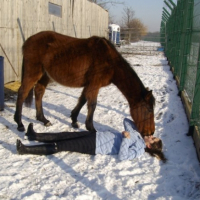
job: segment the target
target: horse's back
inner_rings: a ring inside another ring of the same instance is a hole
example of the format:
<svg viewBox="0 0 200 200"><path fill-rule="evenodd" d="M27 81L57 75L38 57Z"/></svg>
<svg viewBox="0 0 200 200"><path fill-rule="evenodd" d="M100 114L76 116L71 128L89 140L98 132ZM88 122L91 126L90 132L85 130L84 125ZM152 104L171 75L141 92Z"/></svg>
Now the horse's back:
<svg viewBox="0 0 200 200"><path fill-rule="evenodd" d="M74 87L82 87L93 81L98 82L103 86L110 84L112 78L113 72L113 62L115 58L119 56L119 54L113 46L109 42L107 39L101 37L95 36L88 38L82 39L75 38L57 33L52 31L44 31L34 35L27 39L25 43L23 48L24 52L24 56L25 66L31 74L36 73L41 73L45 71L53 80L63 85Z"/></svg>
<svg viewBox="0 0 200 200"><path fill-rule="evenodd" d="M69 36L61 34L56 32L50 31L42 31L40 32L35 34L31 36L25 41L24 45L28 45L30 43L39 41L43 43L52 42L59 42L64 41L66 42L75 40L76 38ZM60 44L62 44L61 42Z"/></svg>
<svg viewBox="0 0 200 200"><path fill-rule="evenodd" d="M43 31L29 37L25 42L22 48L24 57L29 56L29 57L31 56L35 57L37 54L39 58L40 57L45 54L47 50L50 46L52 44L57 46L71 42L77 39L77 38L72 37L65 35L60 34L52 31Z"/></svg>
<svg viewBox="0 0 200 200"><path fill-rule="evenodd" d="M72 87L81 87L85 86L89 83L93 82L102 86L106 86L106 85L110 84L112 77L113 73L113 69L111 64L111 59L109 55L110 50L106 39L96 36L92 36L94 37L83 39L77 39L70 43L65 44L58 46L53 44L47 51L47 52L43 58L42 63L44 69L51 78L55 81L60 83L60 84Z"/></svg>

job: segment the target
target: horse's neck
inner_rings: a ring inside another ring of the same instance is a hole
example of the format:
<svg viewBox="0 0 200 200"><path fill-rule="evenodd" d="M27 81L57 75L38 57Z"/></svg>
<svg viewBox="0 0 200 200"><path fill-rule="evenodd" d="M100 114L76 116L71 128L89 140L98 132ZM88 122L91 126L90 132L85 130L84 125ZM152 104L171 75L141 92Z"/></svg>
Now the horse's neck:
<svg viewBox="0 0 200 200"><path fill-rule="evenodd" d="M130 104L138 102L141 98L141 94L144 87L141 81L137 75L134 71L130 70L126 67L122 68L121 69L117 67L115 71L113 82L123 94L126 98L127 100Z"/></svg>

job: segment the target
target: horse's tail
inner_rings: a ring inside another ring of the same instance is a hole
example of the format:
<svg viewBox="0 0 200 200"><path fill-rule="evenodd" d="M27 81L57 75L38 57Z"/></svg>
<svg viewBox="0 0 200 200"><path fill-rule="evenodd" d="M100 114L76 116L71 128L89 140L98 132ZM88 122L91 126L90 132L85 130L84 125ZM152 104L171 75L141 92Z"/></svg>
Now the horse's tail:
<svg viewBox="0 0 200 200"><path fill-rule="evenodd" d="M25 106L30 107L32 103L33 99L33 87L29 92L29 93L25 100ZM22 69L21 82L22 84L24 77L24 59L23 57L22 65Z"/></svg>
<svg viewBox="0 0 200 200"><path fill-rule="evenodd" d="M22 61L22 66L21 79L21 84L23 82L24 76L24 57Z"/></svg>

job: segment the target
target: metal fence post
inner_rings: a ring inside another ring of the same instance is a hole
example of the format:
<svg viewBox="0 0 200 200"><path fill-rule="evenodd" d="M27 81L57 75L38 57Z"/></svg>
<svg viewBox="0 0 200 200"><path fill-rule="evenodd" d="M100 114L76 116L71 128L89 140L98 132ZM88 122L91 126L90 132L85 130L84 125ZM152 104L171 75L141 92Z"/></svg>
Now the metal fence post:
<svg viewBox="0 0 200 200"><path fill-rule="evenodd" d="M0 111L4 110L4 57L0 56Z"/></svg>

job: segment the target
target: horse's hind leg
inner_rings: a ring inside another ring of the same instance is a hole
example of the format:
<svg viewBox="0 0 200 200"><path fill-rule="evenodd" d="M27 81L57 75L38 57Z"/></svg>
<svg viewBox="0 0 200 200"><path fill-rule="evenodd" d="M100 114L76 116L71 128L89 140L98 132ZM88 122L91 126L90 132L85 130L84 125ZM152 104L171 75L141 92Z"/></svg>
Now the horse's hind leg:
<svg viewBox="0 0 200 200"><path fill-rule="evenodd" d="M22 109L23 103L26 98L28 95L30 90L34 87L35 81L26 79L24 79L18 91L18 95L16 105L16 109L14 117L15 122L18 124L18 131L24 131L25 129L23 124L21 120Z"/></svg>
<svg viewBox="0 0 200 200"><path fill-rule="evenodd" d="M77 118L82 107L83 107L87 100L86 101L85 92L85 88L84 88L80 97L79 98L78 102L75 108L72 110L71 114L70 118L71 116L72 122L72 127L77 128L79 127L77 122Z"/></svg>
<svg viewBox="0 0 200 200"><path fill-rule="evenodd" d="M47 126L51 125L50 121L46 119L43 112L42 103L42 98L44 94L46 87L48 84L50 79L49 78L45 73L42 77L37 83L35 87L35 98L36 114L36 119L44 123L45 126Z"/></svg>

